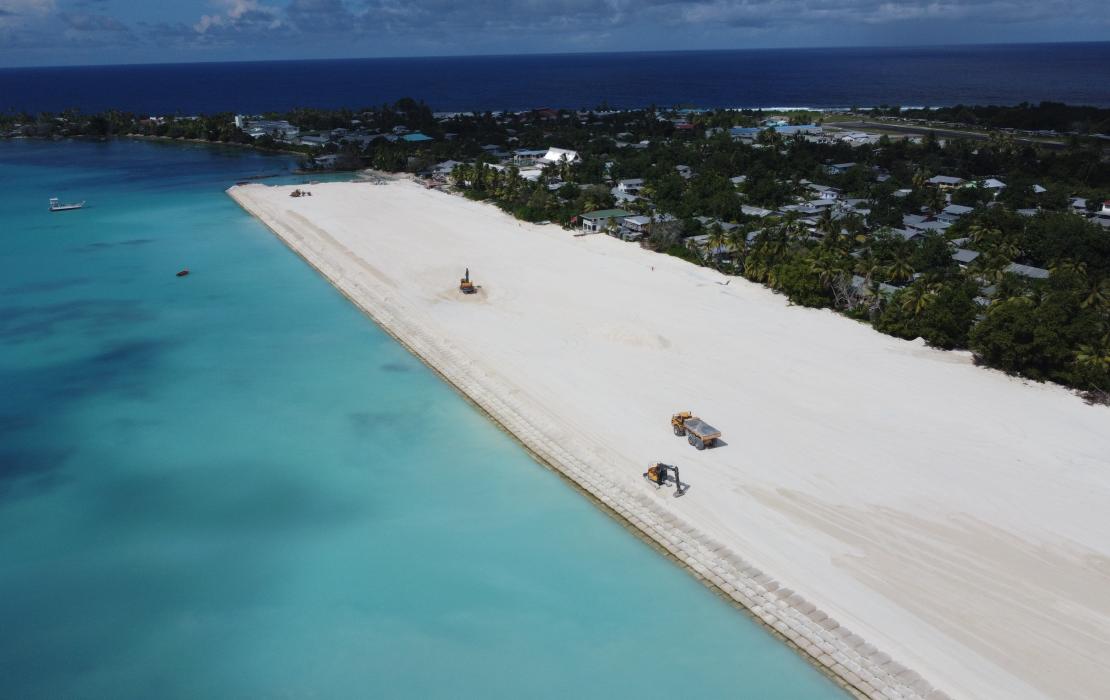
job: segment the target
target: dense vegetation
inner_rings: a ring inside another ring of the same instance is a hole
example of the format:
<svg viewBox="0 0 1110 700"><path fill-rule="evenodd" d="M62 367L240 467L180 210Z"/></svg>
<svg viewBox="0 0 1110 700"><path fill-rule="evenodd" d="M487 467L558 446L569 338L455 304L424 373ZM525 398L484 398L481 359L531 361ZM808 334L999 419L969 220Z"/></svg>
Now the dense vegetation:
<svg viewBox="0 0 1110 700"><path fill-rule="evenodd" d="M1110 134L1110 109L1087 106L1076 106L1053 102L1042 102L1036 105L1025 103L1014 106L958 106L928 109L900 109L901 116L997 129L1015 129L1029 131L1054 131L1062 133L1096 134Z"/></svg>
<svg viewBox="0 0 1110 700"><path fill-rule="evenodd" d="M621 206L654 219L644 245L765 284L804 306L833 308L900 338L919 338L939 348L968 348L984 364L1034 379L1060 382L1104 401L1110 394L1110 231L1073 211L1078 196L1092 212L1110 197L1110 169L1099 141L1075 142L1060 150L1040 150L995 131L988 142L882 139L865 146L761 131L753 144L731 139L728 127L759 125L766 115L753 111L677 112L652 109L603 113L542 110L513 114L462 114L437 118L425 104L408 99L392 105L353 111L298 110L280 117L306 130L347 129L385 133L397 127L420 131L434 139L420 144L381 137L355 144L342 139L312 152L342 154L351 165L427 174L442 161L458 161L449 181L467 197L490 202L522 219L570 224L582 213L614 206L613 183L625 178L643 178L642 198ZM36 136L141 134L237 143L252 142L226 115L154 120L114 112L98 115L11 115L0 118L0 129ZM928 118L1035 129L1106 131L1107 110L1044 103L1038 106L953 108L928 112ZM950 202L975 208L944 231L907 239L896 232L906 215L936 215ZM515 149L546 149L549 145L576 150L581 162L547 164L537 177L527 178L505 155ZM813 184L835 187L852 206L811 216L790 206L814 197ZM927 183L938 173L976 182L995 177L1008 185L1001 190L971 185L946 192ZM1011 263L1049 269L1048 279L1029 278L1011 271ZM951 256L956 246L979 254L971 264L961 267ZM292 147L263 137L252 143L263 148ZM767 217L745 215L743 206L773 210ZM792 114L788 121L805 124L819 115ZM828 165L854 162L855 166L831 175ZM709 236L699 246L690 243L698 235Z"/></svg>

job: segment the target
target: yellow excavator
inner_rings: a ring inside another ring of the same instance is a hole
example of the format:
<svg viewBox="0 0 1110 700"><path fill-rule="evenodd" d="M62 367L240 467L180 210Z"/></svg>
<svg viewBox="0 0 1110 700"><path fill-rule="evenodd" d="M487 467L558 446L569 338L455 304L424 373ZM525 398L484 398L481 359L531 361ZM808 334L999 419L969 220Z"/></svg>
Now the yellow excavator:
<svg viewBox="0 0 1110 700"><path fill-rule="evenodd" d="M460 279L459 288L460 292L464 294L473 294L477 292L477 288L470 279L469 269L467 266L464 277Z"/></svg>
<svg viewBox="0 0 1110 700"><path fill-rule="evenodd" d="M681 482L679 475L679 470L677 466L656 462L651 465L643 475L648 482L654 484L657 489L668 485L673 480L675 487L674 497L680 497L685 494L689 488L689 484Z"/></svg>

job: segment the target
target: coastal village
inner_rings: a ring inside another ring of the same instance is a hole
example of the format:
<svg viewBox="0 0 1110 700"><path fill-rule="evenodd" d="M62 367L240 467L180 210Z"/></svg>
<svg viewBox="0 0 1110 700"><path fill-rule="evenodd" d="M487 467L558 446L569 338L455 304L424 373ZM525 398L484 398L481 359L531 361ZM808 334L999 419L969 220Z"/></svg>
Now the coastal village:
<svg viewBox="0 0 1110 700"><path fill-rule="evenodd" d="M1061 382L1100 402L1110 398L1110 168L1106 111L1044 104L1010 109L1022 129L930 121L917 112L887 108L866 111L642 109L638 110L540 108L515 112L437 113L418 101L406 99L368 111L298 110L288 114L257 116L138 117L120 114L11 118L0 126L8 135L59 136L122 134L228 142L304 154L300 166L306 173L363 169L410 173L430 186L494 204L522 220L565 226L569 235L606 235L766 285L800 305L833 308L890 334L948 349L969 348L983 364L1034 379ZM960 108L962 118L1002 119L993 108Z"/></svg>
<svg viewBox="0 0 1110 700"><path fill-rule="evenodd" d="M1092 400L1107 401L1110 379L1110 172L1102 139L1036 147L1020 138L1060 136L1055 130L999 131L975 138L938 138L933 132L891 134L838 126L847 113L651 110L637 111L540 109L514 113L420 115L420 105L399 105L397 111L364 116L369 123L405 121L376 132L359 119L329 131L303 132L289 122L235 117L235 123L254 139L269 138L313 149L305 168L331 169L349 163L412 172L430 186L491 202L527 221L561 224L574 235L603 234L768 285L800 305L831 307L872 324L880 331L946 348L973 348L984 363L1039 380L1049 379L1078 388ZM1020 343L1028 327L1043 326L1029 300L1044 301L1049 292L1069 313L1052 312L1053 340Z"/></svg>

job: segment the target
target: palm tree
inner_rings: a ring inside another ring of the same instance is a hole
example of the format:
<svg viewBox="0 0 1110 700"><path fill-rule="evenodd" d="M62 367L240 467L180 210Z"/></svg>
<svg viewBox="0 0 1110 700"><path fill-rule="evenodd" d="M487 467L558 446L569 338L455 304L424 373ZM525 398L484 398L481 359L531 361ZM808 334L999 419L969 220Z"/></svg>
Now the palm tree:
<svg viewBox="0 0 1110 700"><path fill-rule="evenodd" d="M826 207L819 216L817 222L817 230L825 234L826 240L831 239L835 240L834 234L838 233L839 225L833 220L831 208Z"/></svg>
<svg viewBox="0 0 1110 700"><path fill-rule="evenodd" d="M1067 273L1075 273L1085 278L1087 270L1086 262L1077 262L1070 260L1064 260L1062 261L1054 261L1049 264L1049 270L1052 275Z"/></svg>
<svg viewBox="0 0 1110 700"><path fill-rule="evenodd" d="M975 224L969 228L968 234L972 242L979 245L995 240L1001 237L1001 231L995 228L990 228L979 224Z"/></svg>
<svg viewBox="0 0 1110 700"><path fill-rule="evenodd" d="M854 271L865 278L867 284L869 287L873 279L883 277L885 273L885 269L879 260L867 252L864 256L860 257L856 262Z"/></svg>
<svg viewBox="0 0 1110 700"><path fill-rule="evenodd" d="M451 171L451 177L457 187L467 187L473 180L473 165L463 163L458 165Z"/></svg>
<svg viewBox="0 0 1110 700"><path fill-rule="evenodd" d="M743 227L736 227L727 233L727 244L732 253L734 266L739 270L742 265L747 252L747 233Z"/></svg>
<svg viewBox="0 0 1110 700"><path fill-rule="evenodd" d="M761 283L766 281L769 270L766 259L761 255L753 255L746 261L744 269L745 275L752 281Z"/></svg>
<svg viewBox="0 0 1110 700"><path fill-rule="evenodd" d="M983 279L990 282L997 283L1001 282L1005 276L1009 261L993 252L989 252L978 257L970 266L973 272Z"/></svg>
<svg viewBox="0 0 1110 700"><path fill-rule="evenodd" d="M888 272L892 281L905 281L910 279L914 273L914 269L910 258L904 251L900 251L894 258Z"/></svg>
<svg viewBox="0 0 1110 700"><path fill-rule="evenodd" d="M715 221L710 228L707 241L708 255L713 259L715 268L719 269L719 263L721 255L721 251L725 246L728 240L726 235L719 222Z"/></svg>
<svg viewBox="0 0 1110 700"><path fill-rule="evenodd" d="M822 285L826 287L830 287L835 279L845 273L836 256L826 253L819 253L810 260L810 268L818 277Z"/></svg>
<svg viewBox="0 0 1110 700"><path fill-rule="evenodd" d="M1012 261L1021 256L1022 252L1020 248L1013 239L1007 237L999 241L996 245L996 250L998 254Z"/></svg>
<svg viewBox="0 0 1110 700"><path fill-rule="evenodd" d="M908 288L903 297L902 304L903 309L912 313L915 317L919 315L924 311L936 300L936 287L931 285L919 284L915 284Z"/></svg>
<svg viewBox="0 0 1110 700"><path fill-rule="evenodd" d="M1088 294L1079 305L1083 308L1092 308L1102 311L1110 311L1110 277L1106 277L1092 284Z"/></svg>
<svg viewBox="0 0 1110 700"><path fill-rule="evenodd" d="M1102 337L1098 344L1083 344L1079 346L1075 360L1076 365L1086 368L1110 373L1110 334Z"/></svg>
<svg viewBox="0 0 1110 700"><path fill-rule="evenodd" d="M939 212L947 206L947 200L943 192L938 188L932 188L929 193L927 201L930 208L934 213Z"/></svg>
<svg viewBox="0 0 1110 700"><path fill-rule="evenodd" d="M774 224L775 239L779 239L789 246L792 246L800 240L804 231L804 227L799 221L795 212L790 212Z"/></svg>
<svg viewBox="0 0 1110 700"><path fill-rule="evenodd" d="M914 190L918 190L922 189L929 178L927 173L924 169L919 169L914 174L912 178L912 186Z"/></svg>

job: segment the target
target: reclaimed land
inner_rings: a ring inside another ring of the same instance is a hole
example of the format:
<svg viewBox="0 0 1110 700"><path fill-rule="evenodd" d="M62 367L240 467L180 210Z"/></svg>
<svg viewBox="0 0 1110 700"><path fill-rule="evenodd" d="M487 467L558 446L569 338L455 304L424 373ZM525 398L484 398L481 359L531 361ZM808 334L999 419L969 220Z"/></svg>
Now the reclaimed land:
<svg viewBox="0 0 1110 700"><path fill-rule="evenodd" d="M1110 686L1110 448L1110 415L1057 386L1031 383L973 366L971 356L885 336L830 311L801 308L760 286L601 235L577 237L558 227L524 224L489 206L399 180L384 184L334 183L310 186L312 197L291 198L292 186L236 185L228 193L377 322L531 450L858 693L867 697L1092 698ZM723 431L723 445L699 452L671 433L669 414L688 408ZM646 483L640 476L652 460L678 464L691 488L682 499ZM468 265L480 292L463 297L457 282Z"/></svg>

